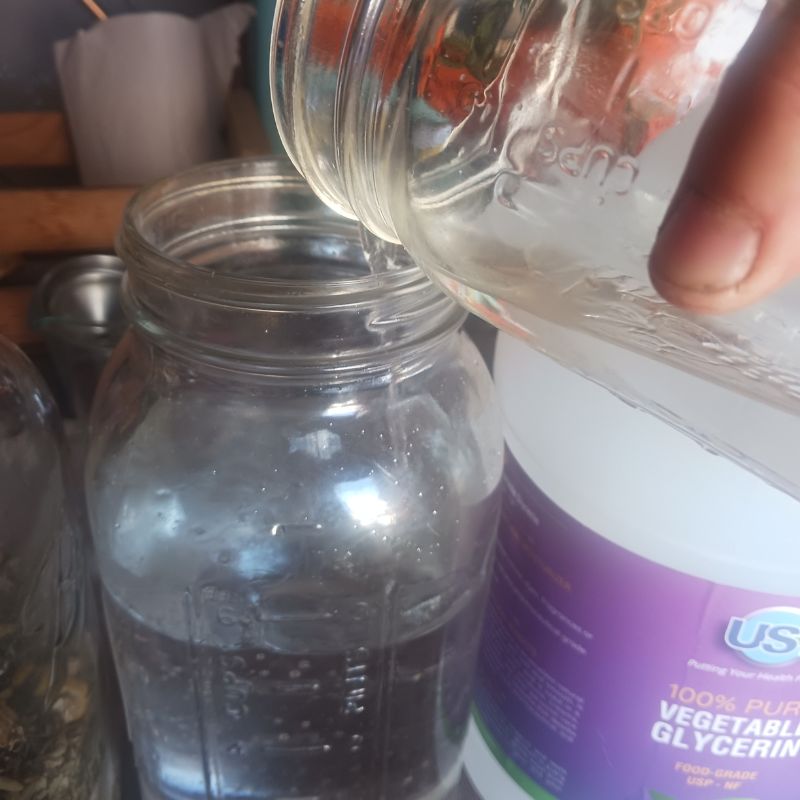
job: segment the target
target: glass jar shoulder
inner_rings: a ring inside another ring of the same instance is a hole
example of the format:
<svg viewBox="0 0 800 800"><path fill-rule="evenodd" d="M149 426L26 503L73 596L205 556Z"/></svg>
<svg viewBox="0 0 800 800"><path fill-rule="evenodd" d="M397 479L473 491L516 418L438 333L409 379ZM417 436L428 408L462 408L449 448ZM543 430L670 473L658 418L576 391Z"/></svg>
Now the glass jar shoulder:
<svg viewBox="0 0 800 800"><path fill-rule="evenodd" d="M96 405L87 481L95 539L106 584L122 595L118 599L168 627L183 628L185 590L223 583L256 586L273 591L279 585L332 587L366 596L391 580L417 575L423 554L432 577L475 568L473 553L487 551L501 466L501 443L490 378L474 347L462 335L454 335L420 368L403 377L389 373L333 386L278 380L179 363L133 340L115 359Z"/></svg>

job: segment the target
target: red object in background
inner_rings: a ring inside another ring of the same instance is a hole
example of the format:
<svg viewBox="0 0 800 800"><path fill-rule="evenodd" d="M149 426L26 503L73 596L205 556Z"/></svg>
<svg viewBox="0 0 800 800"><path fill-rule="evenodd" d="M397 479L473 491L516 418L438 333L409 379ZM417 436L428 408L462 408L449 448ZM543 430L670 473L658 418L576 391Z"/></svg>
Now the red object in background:
<svg viewBox="0 0 800 800"><path fill-rule="evenodd" d="M629 24L618 20L605 30L589 32L575 52L575 61L569 64L570 79L563 88L558 109L573 121L584 120L592 127L596 139L630 155L638 155L650 141L675 124L703 96L705 87L719 79L722 67L715 62L703 63L696 51L697 42L713 18L715 9L723 0L711 0L701 6L674 0L657 0L648 4L639 18ZM425 55L419 94L432 107L456 126L464 122L478 98L500 97L501 113L507 120L518 108L523 110L532 83L539 83L552 67L551 60L560 56L560 49L554 46L558 32L554 27L530 25L512 51L499 75L485 85L465 65L464 53L456 53L442 30Z"/></svg>
<svg viewBox="0 0 800 800"><path fill-rule="evenodd" d="M721 65L711 62L703 64L695 48L722 0L707 0L702 5L674 0L650 0L639 16L629 22L614 17L601 30L590 30L576 49L568 83L561 90L557 121L565 123L566 146L588 136L628 155L637 156L650 141L675 124L703 96L703 88L719 78ZM475 108L489 100L499 104L500 119L494 119L496 141L502 138L514 124L515 109L524 112L531 85L540 82L552 67L551 60L562 55L554 45L559 31L551 24L533 22L515 45L497 74L484 79L468 67L470 41L451 36L443 23L422 57L417 95L455 127L461 125ZM418 20L390 9L379 18L370 46L369 65L387 97L400 79L420 34ZM362 22L359 17L353 23L354 4L349 0L322 2L313 18L308 56L311 63L336 71L351 48L350 37Z"/></svg>

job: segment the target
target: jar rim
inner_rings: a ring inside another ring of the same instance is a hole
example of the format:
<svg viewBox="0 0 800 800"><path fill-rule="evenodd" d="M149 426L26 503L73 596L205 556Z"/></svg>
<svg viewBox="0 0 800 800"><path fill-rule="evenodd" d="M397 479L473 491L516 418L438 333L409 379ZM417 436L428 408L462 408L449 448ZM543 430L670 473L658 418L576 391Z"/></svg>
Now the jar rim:
<svg viewBox="0 0 800 800"><path fill-rule="evenodd" d="M251 308L294 305L331 307L371 303L388 292L393 294L433 287L428 278L417 265L406 265L382 271L370 271L365 259L363 274L345 277L334 277L323 274L311 277L279 277L267 274L232 274L212 265L199 263L165 250L154 238L152 229L160 217L179 214L185 204L196 203L205 195L224 192L232 195L237 190L257 190L263 194L267 208L247 220L260 226L260 230L292 238L315 233L339 239L360 250L361 242L358 225L334 211L318 199L288 159L280 157L248 157L210 162L157 181L137 191L127 205L117 240L117 251L137 278L169 288L172 292L227 305L245 305ZM291 197L306 204L303 212L280 210L281 198ZM230 217L215 222L215 228L242 224L242 219L236 216L234 202Z"/></svg>
<svg viewBox="0 0 800 800"><path fill-rule="evenodd" d="M272 374L312 373L316 375L376 372L407 361L459 328L467 314L416 266L404 260L377 270L369 266L357 224L345 219L323 204L285 159L251 158L209 163L146 187L130 201L118 239L118 252L129 268L122 300L127 316L141 332L168 347L210 361L247 364L248 368Z"/></svg>

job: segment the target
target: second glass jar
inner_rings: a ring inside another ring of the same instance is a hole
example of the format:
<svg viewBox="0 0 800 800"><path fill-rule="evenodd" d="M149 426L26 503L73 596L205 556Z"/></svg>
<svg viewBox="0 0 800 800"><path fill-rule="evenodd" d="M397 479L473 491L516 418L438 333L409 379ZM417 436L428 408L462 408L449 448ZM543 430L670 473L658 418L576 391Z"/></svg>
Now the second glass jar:
<svg viewBox="0 0 800 800"><path fill-rule="evenodd" d="M98 654L97 617L86 586L83 550L76 525L75 496L64 477L62 433L55 404L40 375L22 352L0 336L0 570L0 796L5 800L117 800L120 794L117 779L117 740L111 729Z"/></svg>
<svg viewBox="0 0 800 800"><path fill-rule="evenodd" d="M119 245L128 267L126 303L133 327L108 366L94 409L87 487L112 641L146 799L232 798L343 800L437 800L451 796L459 777L461 747L469 713L472 676L495 534L503 446L489 376L474 346L458 331L464 315L416 269L408 266L373 274L365 264L356 228L325 209L291 168L281 162L245 161L206 166L142 191L127 210Z"/></svg>

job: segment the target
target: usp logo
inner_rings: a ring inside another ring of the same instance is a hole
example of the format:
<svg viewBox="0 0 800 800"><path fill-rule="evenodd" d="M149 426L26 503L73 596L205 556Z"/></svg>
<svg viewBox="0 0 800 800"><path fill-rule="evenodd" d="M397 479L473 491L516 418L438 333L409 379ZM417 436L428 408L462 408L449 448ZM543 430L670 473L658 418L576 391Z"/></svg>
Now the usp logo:
<svg viewBox="0 0 800 800"><path fill-rule="evenodd" d="M759 666L784 667L800 661L800 608L786 607L774 607L756 611L745 617L732 617L728 624L725 635L725 642L728 647L737 652L750 662Z"/></svg>

